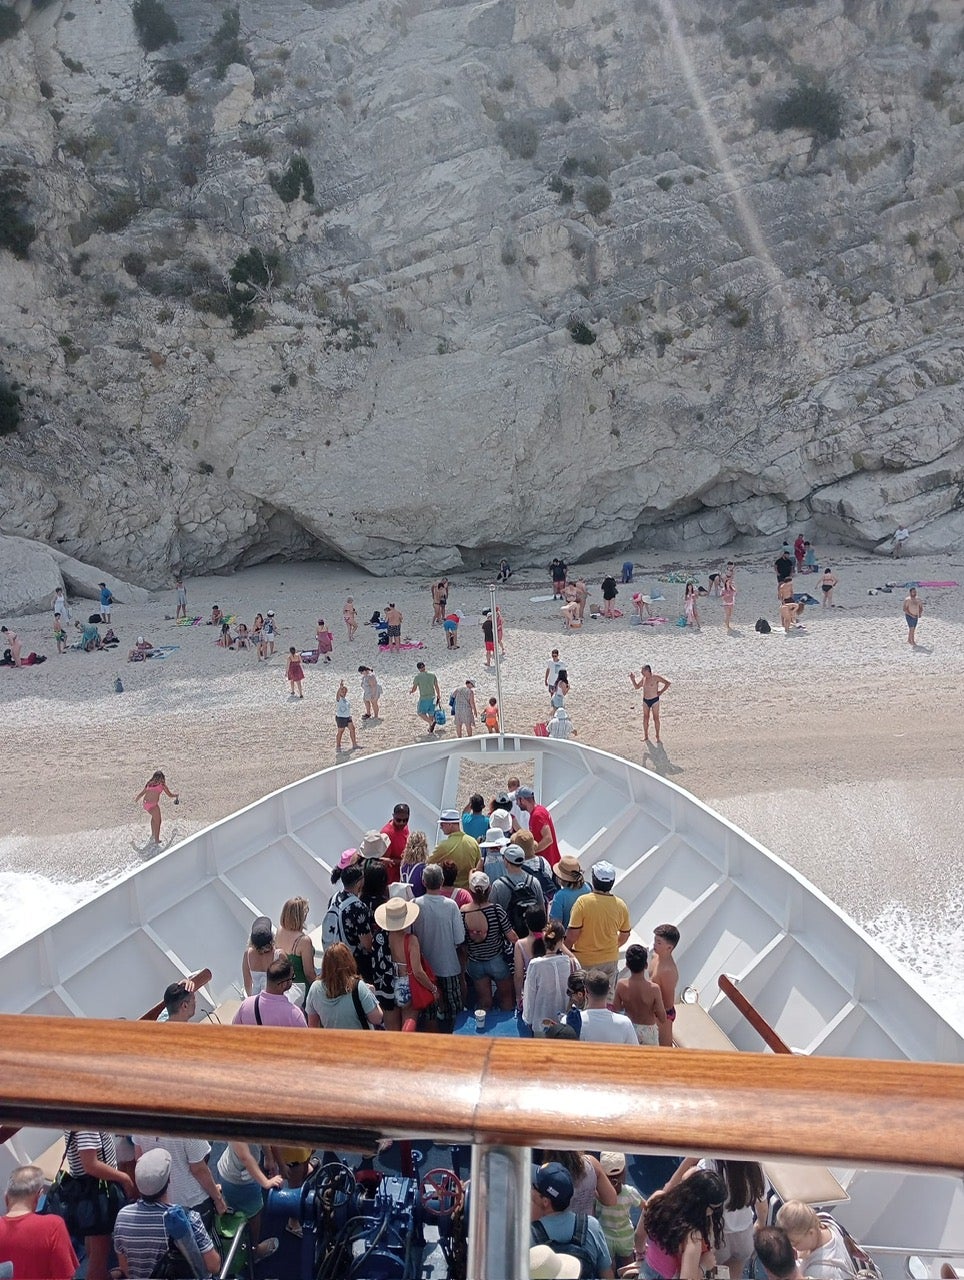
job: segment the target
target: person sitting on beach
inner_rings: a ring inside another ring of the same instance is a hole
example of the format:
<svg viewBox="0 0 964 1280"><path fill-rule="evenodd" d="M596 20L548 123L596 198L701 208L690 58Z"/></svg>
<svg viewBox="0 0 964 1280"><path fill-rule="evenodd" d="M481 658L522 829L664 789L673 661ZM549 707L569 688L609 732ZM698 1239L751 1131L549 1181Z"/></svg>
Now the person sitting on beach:
<svg viewBox="0 0 964 1280"><path fill-rule="evenodd" d="M507 559L503 557L500 561L498 575L498 581L507 582L512 575L512 571Z"/></svg>
<svg viewBox="0 0 964 1280"><path fill-rule="evenodd" d="M222 618L220 625L217 645L222 648L233 649L235 642L231 632L231 627L230 623L226 618Z"/></svg>
<svg viewBox="0 0 964 1280"><path fill-rule="evenodd" d="M81 632L80 647L85 652L103 649L103 643L97 626L91 623L83 624L78 620L75 624L75 628Z"/></svg>
<svg viewBox="0 0 964 1280"><path fill-rule="evenodd" d="M223 612L216 603L212 607L211 615L208 621L207 625L218 626L219 628L224 618Z"/></svg>
<svg viewBox="0 0 964 1280"><path fill-rule="evenodd" d="M148 640L143 636L138 636L135 645L128 653L128 662L144 661L148 654L153 650L154 646L152 642Z"/></svg>
<svg viewBox="0 0 964 1280"><path fill-rule="evenodd" d="M249 649L249 634L248 629L245 623L241 622L237 625L235 640L235 649Z"/></svg>

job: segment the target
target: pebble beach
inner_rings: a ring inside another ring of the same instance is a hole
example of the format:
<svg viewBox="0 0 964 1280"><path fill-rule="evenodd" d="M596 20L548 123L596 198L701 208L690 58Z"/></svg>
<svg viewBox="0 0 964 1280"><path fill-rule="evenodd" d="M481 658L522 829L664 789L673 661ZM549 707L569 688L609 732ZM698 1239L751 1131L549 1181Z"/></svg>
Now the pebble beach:
<svg viewBox="0 0 964 1280"><path fill-rule="evenodd" d="M527 733L549 712L543 677L551 649L558 646L572 681L567 706L580 742L608 749L667 776L721 812L795 867L848 913L889 942L939 991L942 1010L964 1023L959 994L943 991L962 958L957 922L964 899L961 689L964 685L964 587L920 588L925 607L916 650L907 643L902 586L879 592L887 582L964 581L964 556L882 558L829 547L819 554L839 578L834 608L807 607L799 629L786 636L779 626L773 562L779 547L735 555L737 592L733 634L726 634L717 597L700 600L701 632L679 628L682 586L659 579L686 573L703 586L727 557L701 557L682 565L665 554L637 555L634 584L620 587L618 619L590 618L580 630L565 632L546 569L520 569L499 592L507 650L501 670L503 725ZM115 605L111 623L122 641L115 651L56 655L48 613L15 619L24 649L47 653L45 664L0 673L5 745L0 810L0 884L4 889L4 951L123 870L154 854L145 815L132 800L154 769L163 769L182 803L164 802L163 848L269 792L349 756L336 756L334 713L338 680L348 683L361 753L417 742L427 735L409 692L418 659L437 674L444 699L469 676L476 681L479 710L495 691L494 672L485 668L479 616L490 600L491 569L450 576L449 608L463 613L458 650L447 650L442 627L431 625L430 577L374 579L343 563L269 564L227 576L188 580L188 614L209 617L213 603L250 626L256 612L274 608L279 631L274 658L219 648L213 626L176 626L174 584L142 606ZM392 656L378 651L373 629L363 625L349 644L340 611L350 593L362 622L393 599L404 615L403 636L426 646ZM627 674L646 663L673 683L661 702L663 751L642 742L641 701ZM322 616L335 636L332 663L305 666L304 700L291 700L283 669L289 645L310 649ZM384 690L379 721L364 721L357 666L372 665ZM668 621L651 627L630 625L634 591L664 596L651 607ZM590 604L601 605L600 581L620 563L602 561L573 567L590 586ZM126 662L138 635L173 648L163 660ZM941 957L917 955L921 927L948 939ZM819 597L819 575L802 575L795 587ZM93 601L71 602L75 619L95 610ZM768 636L753 630L761 615L774 627Z"/></svg>

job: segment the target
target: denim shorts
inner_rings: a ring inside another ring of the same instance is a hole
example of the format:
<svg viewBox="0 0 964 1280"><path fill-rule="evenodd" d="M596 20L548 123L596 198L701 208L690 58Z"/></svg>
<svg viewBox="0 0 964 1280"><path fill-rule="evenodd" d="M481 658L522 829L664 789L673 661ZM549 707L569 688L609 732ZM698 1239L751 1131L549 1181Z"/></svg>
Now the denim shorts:
<svg viewBox="0 0 964 1280"><path fill-rule="evenodd" d="M230 1210L244 1214L246 1219L252 1219L262 1211L264 1202L262 1187L256 1182L240 1184L222 1180L222 1193Z"/></svg>
<svg viewBox="0 0 964 1280"><path fill-rule="evenodd" d="M511 972L504 956L500 955L484 961L468 959L466 966L467 976L473 980L480 980L486 977L496 982L505 980L511 977Z"/></svg>

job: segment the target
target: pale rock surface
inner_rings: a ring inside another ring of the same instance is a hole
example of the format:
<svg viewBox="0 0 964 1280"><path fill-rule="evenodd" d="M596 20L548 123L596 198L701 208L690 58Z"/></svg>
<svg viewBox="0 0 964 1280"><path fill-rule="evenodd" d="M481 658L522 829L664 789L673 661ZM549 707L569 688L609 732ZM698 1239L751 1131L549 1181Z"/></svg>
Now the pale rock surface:
<svg viewBox="0 0 964 1280"><path fill-rule="evenodd" d="M96 567L81 562L55 549L28 539L0 534L0 614L11 616L48 610L57 588L64 588L70 600L79 597L99 601L100 582L105 582L117 603L129 605L143 605L149 598L148 592Z"/></svg>
<svg viewBox="0 0 964 1280"><path fill-rule="evenodd" d="M144 56L126 0L55 1L24 13L24 30L0 44L0 167L25 174L36 237L25 262L0 249L0 373L21 385L22 425L0 441L0 503L6 529L155 588L175 571L218 572L277 558L344 557L375 573L434 572L509 555L515 563L642 546L691 551L798 531L874 549L905 521L920 551L960 547L964 533L964 332L959 305L964 225L964 47L957 4L908 0L679 0L491 0L475 4L428 0L242 0L238 43L215 76L222 8L164 0L182 39ZM769 112L796 84L803 67L841 96L841 137L818 144L808 129L772 130ZM268 256L240 336L231 323L229 273L253 248ZM163 93L154 77L173 61L190 75L186 93ZM285 192L284 174L300 156L315 188ZM581 346L569 331L577 321L595 341Z"/></svg>

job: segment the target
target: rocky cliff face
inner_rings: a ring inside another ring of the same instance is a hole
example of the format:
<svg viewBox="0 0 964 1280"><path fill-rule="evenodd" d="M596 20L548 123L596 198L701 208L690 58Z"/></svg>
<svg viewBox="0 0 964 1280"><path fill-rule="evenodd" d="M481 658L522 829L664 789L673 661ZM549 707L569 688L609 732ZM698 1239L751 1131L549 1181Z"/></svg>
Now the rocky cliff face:
<svg viewBox="0 0 964 1280"><path fill-rule="evenodd" d="M237 11L189 0L137 0L104 0L21 0L0 53L0 242L26 220L37 232L23 258L0 248L0 367L20 387L21 425L0 440L2 527L151 586L175 565L206 572L280 555L342 555L377 573L472 564L505 551L522 559L632 545L695 548L802 527L869 547L905 521L919 551L964 541L964 357L959 299L964 221L964 23L957 0L819 0L487 0L245 0Z"/></svg>

